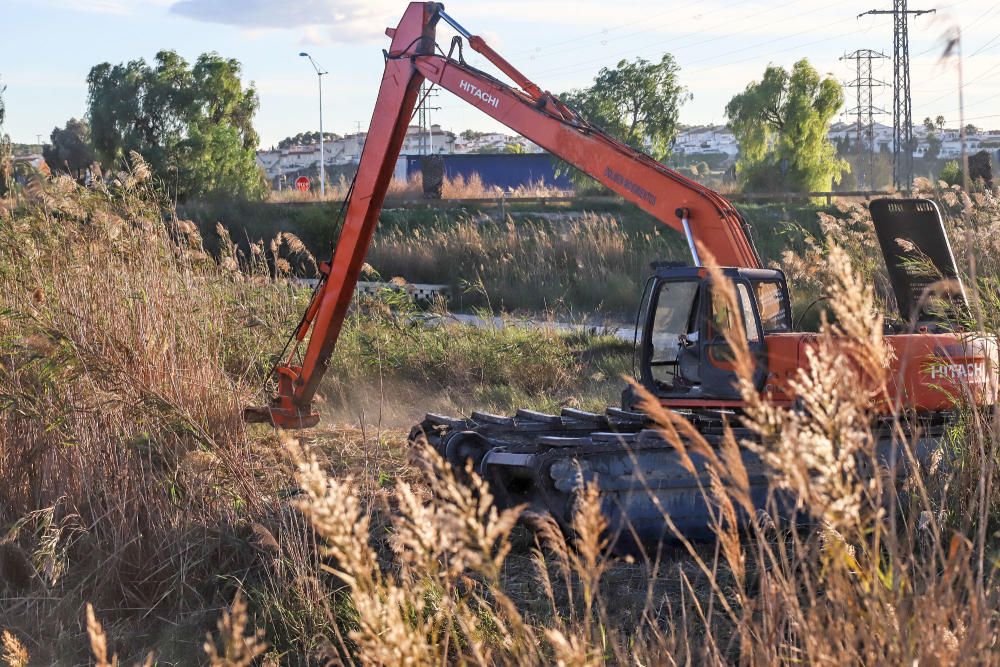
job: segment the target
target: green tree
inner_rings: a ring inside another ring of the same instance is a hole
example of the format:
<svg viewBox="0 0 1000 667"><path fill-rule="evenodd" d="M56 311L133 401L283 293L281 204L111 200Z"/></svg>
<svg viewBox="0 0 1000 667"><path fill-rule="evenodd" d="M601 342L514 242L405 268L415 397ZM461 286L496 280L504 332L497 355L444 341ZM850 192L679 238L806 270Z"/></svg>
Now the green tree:
<svg viewBox="0 0 1000 667"><path fill-rule="evenodd" d="M602 68L589 88L572 91L561 96L564 102L573 107L588 120L634 148L647 151L660 161L668 157L677 133L679 108L690 96L678 80L679 67L669 52L657 64L641 58L630 62L622 59L614 69Z"/></svg>
<svg viewBox="0 0 1000 667"><path fill-rule="evenodd" d="M924 127L927 132L928 149L925 154L925 158L929 160L935 160L939 157L942 144L941 139L937 136L936 131L939 127L930 117L926 117L923 122ZM943 117L937 116L943 126Z"/></svg>
<svg viewBox="0 0 1000 667"><path fill-rule="evenodd" d="M172 173L181 197L219 195L258 198L266 192L266 183L256 162L255 150L259 141L252 122L260 103L252 84L244 89L239 77L242 65L236 60L223 58L214 52L201 55L192 67L174 51L160 51L151 66L141 59L115 65L103 63L92 68L88 76L88 115L94 149L107 168L117 166L133 151L138 152L158 175Z"/></svg>
<svg viewBox="0 0 1000 667"><path fill-rule="evenodd" d="M848 162L837 157L836 148L828 139L830 123L845 101L841 85L833 78L822 78L806 58L796 62L790 73L781 67L770 65L761 80L750 83L743 92L733 97L725 108L731 127L740 145L740 157L737 163L737 174L745 189L764 191L789 190L803 192L829 190L849 168Z"/></svg>
<svg viewBox="0 0 1000 667"><path fill-rule="evenodd" d="M928 134L928 148L925 154L925 158L929 160L935 160L939 158L942 145L942 140L934 134Z"/></svg>
<svg viewBox="0 0 1000 667"><path fill-rule="evenodd" d="M487 133L468 129L461 132L460 136L467 141L471 141L479 138L485 135Z"/></svg>
<svg viewBox="0 0 1000 667"><path fill-rule="evenodd" d="M949 161L944 165L940 174L940 179L949 185L949 186L960 185L962 181L962 173L960 165L957 161Z"/></svg>
<svg viewBox="0 0 1000 667"><path fill-rule="evenodd" d="M319 131L313 132L301 132L294 136L288 137L278 142L278 149L284 149L294 146L319 144ZM335 133L327 132L323 133L325 143L337 140L341 137Z"/></svg>
<svg viewBox="0 0 1000 667"><path fill-rule="evenodd" d="M72 118L66 122L65 128L54 128L50 135L51 143L44 146L42 151L43 157L51 170L67 173L80 180L88 168L97 160L96 153L91 145L89 125L83 120Z"/></svg>

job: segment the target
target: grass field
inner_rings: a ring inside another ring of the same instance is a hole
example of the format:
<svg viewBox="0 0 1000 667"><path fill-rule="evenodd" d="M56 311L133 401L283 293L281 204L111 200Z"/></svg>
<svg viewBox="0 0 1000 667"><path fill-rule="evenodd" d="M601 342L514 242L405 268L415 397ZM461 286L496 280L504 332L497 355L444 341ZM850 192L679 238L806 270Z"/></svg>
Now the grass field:
<svg viewBox="0 0 1000 667"><path fill-rule="evenodd" d="M84 191L65 179L52 183L36 200L2 202L0 251L0 360L0 599L0 627L11 630L40 664L81 661L88 649L82 604L90 601L104 618L111 644L125 657L139 659L142 647L157 647L160 664L190 664L201 652L203 630L241 586L273 645L301 648L308 637L295 625L306 601L284 597L290 581L268 566L257 540L264 525L277 536L296 527L284 523L288 503L274 502L295 480L276 435L266 428L248 429L240 423L240 407L265 400L267 373L309 295L270 270L289 267L271 252L301 261L302 249L293 236L240 253L225 233L215 239L219 254L210 258L194 225L184 220L162 223L157 195L138 177L104 191ZM434 326L421 325L413 306L390 295L363 300L350 315L320 399L327 429L306 434L336 470L365 470L375 490L413 472L403 445L406 430L430 409L460 412L482 407L509 412L516 407L599 406L616 401L631 351L615 339L504 327L482 329L445 320ZM149 618L171 619L167 627Z"/></svg>
<svg viewBox="0 0 1000 667"><path fill-rule="evenodd" d="M383 211L368 262L386 280L397 276L409 282L450 285L455 310L488 308L496 312L555 311L568 315L601 313L619 320L631 321L652 261L689 259L684 237L627 203L591 205L586 209L565 205L518 204L515 200L505 210L466 208L445 210L400 208ZM329 257L337 232L338 202L303 205L268 203L189 204L181 213L196 222L207 238L214 235L215 224L221 224L244 246L284 231L296 234L316 257ZM780 263L782 251L803 252L808 238L820 235L819 214L832 214L836 208L811 205L746 205L738 206L753 227L756 244L766 263Z"/></svg>
<svg viewBox="0 0 1000 667"><path fill-rule="evenodd" d="M404 447L405 428L428 402L447 409L594 406L613 401L630 366L629 348L608 338L502 328L421 325L408 305L386 295L355 304L323 390L324 428L293 435L242 423L240 408L263 400L269 367L304 306L305 293L289 285L288 271L313 261L296 235L237 247L228 234L173 218L140 169L103 189L84 191L65 179L45 183L21 200L0 202L0 662L13 665L140 663L152 652L151 664L647 664L694 663L921 664L996 663L1000 619L996 564L998 554L997 423L991 411L964 410L938 463L919 469L902 493L880 476L861 483L855 466L873 460L867 395L850 388L886 385L878 269L864 212L853 208L816 221L842 249L805 244L788 258L795 279L824 285L842 344L819 336L813 372L799 378L805 412L782 409L748 392L748 424L770 443L761 452L773 470L776 488L793 491L818 530L797 532L761 520L740 534L733 519L746 500L737 443L728 437L718 449L683 431L685 423L650 405L649 412L677 449L706 457L715 477L705 492L718 512L717 541L703 544L680 542L646 558L617 559L604 552L601 515L593 491L581 494L571 541L540 516L528 528L513 514L490 511L487 488L462 486L427 453L415 456ZM996 286L1000 209L995 199L935 191L944 204L958 257L975 257L978 272L968 283L980 329L995 332L1000 314ZM615 229L601 211L582 222L609 248ZM738 369L748 361L736 344Z"/></svg>

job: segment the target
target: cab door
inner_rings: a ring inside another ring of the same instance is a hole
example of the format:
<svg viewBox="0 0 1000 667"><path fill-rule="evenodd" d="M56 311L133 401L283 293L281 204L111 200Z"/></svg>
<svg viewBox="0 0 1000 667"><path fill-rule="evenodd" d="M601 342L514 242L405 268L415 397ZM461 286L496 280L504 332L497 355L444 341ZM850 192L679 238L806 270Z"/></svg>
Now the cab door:
<svg viewBox="0 0 1000 667"><path fill-rule="evenodd" d="M702 294L707 290L700 275L689 275L683 277L658 279L653 283L646 301L646 311L643 316L641 355L639 361L642 383L660 396L689 394L700 385L700 356L696 347L699 336L699 327L703 319Z"/></svg>
<svg viewBox="0 0 1000 667"><path fill-rule="evenodd" d="M766 347L759 314L751 285L746 280L736 279L733 283L737 298L737 307L734 311L726 301L713 290L703 328L703 343L701 351L702 387L704 397L730 400L741 398L738 388L733 351L725 336L726 331L733 330L737 323L742 323L746 336L747 346L756 363L754 378L755 386L760 390L766 377L767 369Z"/></svg>

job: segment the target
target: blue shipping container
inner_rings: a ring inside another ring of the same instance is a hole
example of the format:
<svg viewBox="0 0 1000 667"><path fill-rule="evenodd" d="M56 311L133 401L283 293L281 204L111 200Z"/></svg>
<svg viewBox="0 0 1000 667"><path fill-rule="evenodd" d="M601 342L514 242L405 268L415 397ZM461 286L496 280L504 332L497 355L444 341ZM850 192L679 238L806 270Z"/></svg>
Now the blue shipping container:
<svg viewBox="0 0 1000 667"><path fill-rule="evenodd" d="M542 182L547 186L562 189L572 189L572 183L566 174L555 175L556 158L549 154L443 154L446 177L453 179L459 175L467 179L477 173L486 187L496 186L507 190ZM421 173L420 163L423 156L406 156L407 164L407 176L411 177Z"/></svg>

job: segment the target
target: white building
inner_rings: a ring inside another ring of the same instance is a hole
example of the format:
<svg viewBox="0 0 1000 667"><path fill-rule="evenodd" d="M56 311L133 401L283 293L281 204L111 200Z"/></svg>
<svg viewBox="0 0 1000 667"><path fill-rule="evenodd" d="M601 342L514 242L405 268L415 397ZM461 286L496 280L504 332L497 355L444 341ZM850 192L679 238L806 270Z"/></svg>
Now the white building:
<svg viewBox="0 0 1000 667"><path fill-rule="evenodd" d="M937 157L941 159L957 159L961 157L961 134L958 128L934 129L934 137L941 142ZM981 130L966 136L966 152L971 155L982 150L992 151L1000 147L1000 131L991 131ZM892 126L876 123L874 128L873 137L876 151L892 153L894 145L894 132ZM921 124L913 127L914 148L913 153L914 158L925 158L930 148L930 132ZM853 146L857 139L856 125L851 123L838 123L831 127L829 135L831 140L846 137Z"/></svg>
<svg viewBox="0 0 1000 667"><path fill-rule="evenodd" d="M457 138L454 133L442 129L440 125L432 124L429 131L416 126L408 126L401 153L406 154L418 155L431 153L436 154L447 154L454 153Z"/></svg>
<svg viewBox="0 0 1000 667"><path fill-rule="evenodd" d="M497 132L483 134L467 139L460 136L456 139L454 152L461 154L484 153L500 153L507 152L509 146L514 145L520 146L521 151L527 153L541 153L545 151L536 144L518 135L510 135Z"/></svg>
<svg viewBox="0 0 1000 667"><path fill-rule="evenodd" d="M698 126L682 129L678 134L673 147L673 153L688 156L703 154L725 154L729 157L736 157L739 151L739 146L734 135L726 125L710 125L708 126Z"/></svg>
<svg viewBox="0 0 1000 667"><path fill-rule="evenodd" d="M320 161L320 147L317 143L257 152L257 161L269 179L295 172L318 168ZM444 130L438 125L433 125L429 131L423 131L417 126L408 127L401 154L450 153L455 152L456 137L454 133ZM324 149L325 163L327 167L359 163L367 134L362 132L325 142Z"/></svg>

